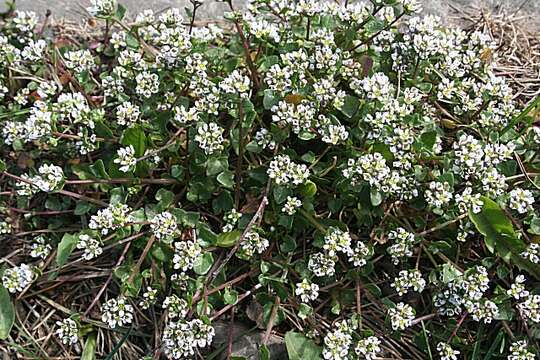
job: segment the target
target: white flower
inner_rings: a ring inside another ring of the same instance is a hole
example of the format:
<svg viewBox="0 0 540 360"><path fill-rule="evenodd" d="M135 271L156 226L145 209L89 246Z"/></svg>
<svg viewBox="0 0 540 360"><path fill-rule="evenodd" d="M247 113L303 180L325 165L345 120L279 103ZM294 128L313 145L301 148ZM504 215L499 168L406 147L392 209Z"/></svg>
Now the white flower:
<svg viewBox="0 0 540 360"><path fill-rule="evenodd" d="M106 208L98 211L96 215L91 216L89 224L90 229L98 230L99 229L103 235L108 234L109 230L115 230L124 226L132 219L128 212L131 212L131 208L125 204L118 203L109 205L110 206Z"/></svg>
<svg viewBox="0 0 540 360"><path fill-rule="evenodd" d="M102 254L103 250L101 241L93 238L87 234L79 234L79 240L76 246L79 249L83 250L82 258L85 260L90 260L97 257Z"/></svg>
<svg viewBox="0 0 540 360"><path fill-rule="evenodd" d="M2 279L3 285L10 293L20 292L34 281L36 277L33 267L23 263L18 266L5 270Z"/></svg>
<svg viewBox="0 0 540 360"><path fill-rule="evenodd" d="M224 143L223 135L224 129L217 124L213 122L209 123L204 123L200 124L197 128L197 135L195 136L195 140L198 144L201 149L208 155L212 154L223 149L223 141Z"/></svg>
<svg viewBox="0 0 540 360"><path fill-rule="evenodd" d="M350 262L356 267L361 267L367 264L367 260L368 258L371 254L371 252L368 246L362 242L361 241L357 241L355 246L353 250L352 248L352 253L349 254L349 262Z"/></svg>
<svg viewBox="0 0 540 360"><path fill-rule="evenodd" d="M63 344L76 344L78 341L78 335L79 327L77 323L73 320L69 318L67 318L60 321L55 321L58 328L54 333L59 337Z"/></svg>
<svg viewBox="0 0 540 360"><path fill-rule="evenodd" d="M240 97L247 98L249 94L250 86L250 78L244 75L237 69L231 72L219 85L222 90L226 93L236 95L240 95Z"/></svg>
<svg viewBox="0 0 540 360"><path fill-rule="evenodd" d="M146 310L155 303L158 291L159 290L151 287L147 287L147 290L143 293L143 297L141 301L139 303L139 307L140 305L141 309Z"/></svg>
<svg viewBox="0 0 540 360"><path fill-rule="evenodd" d="M395 230L391 231L388 235L388 240L394 240L394 244L389 247L387 251L391 256L393 260L394 264L398 264L403 257L409 257L413 255L412 248L416 241L415 236L413 233L408 232L403 228L400 227Z"/></svg>
<svg viewBox="0 0 540 360"><path fill-rule="evenodd" d="M169 212L166 211L156 215L151 221L150 225L154 235L155 235L158 240L169 241L178 234L178 225L176 221L176 217Z"/></svg>
<svg viewBox="0 0 540 360"><path fill-rule="evenodd" d="M52 250L52 249L51 245L46 243L46 238L42 235L40 235L35 238L34 237L34 241L31 245L31 251L30 256L34 258L39 258L44 259L49 255Z"/></svg>
<svg viewBox="0 0 540 360"><path fill-rule="evenodd" d="M540 263L540 245L537 243L530 243L525 251L523 251L520 255L524 258L535 264L536 264Z"/></svg>
<svg viewBox="0 0 540 360"><path fill-rule="evenodd" d="M337 323L334 330L327 333L324 339L323 358L327 360L347 360L349 359L348 355L350 347L352 344L352 329L348 325L346 321L342 321Z"/></svg>
<svg viewBox="0 0 540 360"><path fill-rule="evenodd" d="M91 71L95 64L94 58L89 50L79 50L75 51L69 51L64 54L65 60L65 64L68 69L72 70L77 73L80 73L86 71Z"/></svg>
<svg viewBox="0 0 540 360"><path fill-rule="evenodd" d="M323 253L314 253L309 258L308 264L308 268L316 277L330 276L334 275L335 271L335 260L327 255Z"/></svg>
<svg viewBox="0 0 540 360"><path fill-rule="evenodd" d="M282 213L283 212L288 215L291 216L295 214L297 209L298 208L302 206L302 204L301 200L296 197L292 197L288 196L285 204L282 209Z"/></svg>
<svg viewBox="0 0 540 360"><path fill-rule="evenodd" d="M189 307L187 301L181 298L176 295L172 294L171 296L167 296L164 300L162 306L163 309L166 309L170 318L185 318L185 317L189 311Z"/></svg>
<svg viewBox="0 0 540 360"><path fill-rule="evenodd" d="M135 105L128 101L121 103L116 109L117 124L122 125L132 126L138 121L141 114L140 109L137 105Z"/></svg>
<svg viewBox="0 0 540 360"><path fill-rule="evenodd" d="M429 190L426 190L425 194L427 203L434 208L440 209L449 204L452 199L453 195L451 191L450 185L446 182L443 183L434 181L429 184Z"/></svg>
<svg viewBox="0 0 540 360"><path fill-rule="evenodd" d="M267 172L269 177L274 180L276 184L281 185L281 184L286 185L286 184L299 185L303 183L308 179L310 172L306 165L302 164L297 164L291 161L290 157L286 155L278 155L271 161Z"/></svg>
<svg viewBox="0 0 540 360"><path fill-rule="evenodd" d="M509 194L509 207L514 210L518 211L518 213L523 214L533 210L533 205L535 200L530 190L525 190L520 188L516 188L511 190Z"/></svg>
<svg viewBox="0 0 540 360"><path fill-rule="evenodd" d="M515 278L514 282L509 290L507 290L507 294L517 300L521 298L527 297L529 294L524 285L526 279L524 275L519 275Z"/></svg>
<svg viewBox="0 0 540 360"><path fill-rule="evenodd" d="M302 302L307 303L311 301L316 300L319 294L318 291L320 287L316 284L311 282L304 278L302 282L296 284L295 294L300 297Z"/></svg>
<svg viewBox="0 0 540 360"><path fill-rule="evenodd" d="M233 230L238 221L242 216L242 213L233 208L232 210L225 214L224 219L225 224L222 228L223 233L224 232L229 232Z"/></svg>
<svg viewBox="0 0 540 360"><path fill-rule="evenodd" d="M185 241L179 241L174 244L175 252L173 258L174 269L179 269L184 272L185 272L193 268L195 262L202 253L202 250L200 246L197 242L190 240Z"/></svg>
<svg viewBox="0 0 540 360"><path fill-rule="evenodd" d="M408 292L411 287L418 292L422 292L427 282L422 278L421 273L417 270L403 270L399 272L399 276L395 278L393 283L391 283L391 286L396 289L396 290L401 297Z"/></svg>
<svg viewBox="0 0 540 360"><path fill-rule="evenodd" d="M173 359L191 358L195 356L195 352L197 348L203 348L210 345L212 342L215 332L214 328L198 319L194 319L189 321L168 322L163 333L162 342L167 356Z"/></svg>
<svg viewBox="0 0 540 360"><path fill-rule="evenodd" d="M123 297L117 297L119 298L109 300L103 304L101 309L102 315L102 321L106 323L112 330L118 326L122 326L131 324L133 320L133 306L127 303L126 299Z"/></svg>
<svg viewBox="0 0 540 360"><path fill-rule="evenodd" d="M338 252L340 252L348 255L352 255L351 242L351 238L349 233L334 227L330 227L327 232L324 238L324 243L323 248L328 256L332 258L336 256Z"/></svg>
<svg viewBox="0 0 540 360"><path fill-rule="evenodd" d="M136 167L137 160L135 156L135 150L133 146L129 145L116 151L118 156L113 162L119 164L120 166L119 170L123 172L128 172L134 169L135 165Z"/></svg>
<svg viewBox="0 0 540 360"><path fill-rule="evenodd" d="M457 355L461 354L460 353L459 351L452 349L452 347L448 344L443 342L439 342L437 345L437 350L439 354L441 360L456 360L458 359Z"/></svg>
<svg viewBox="0 0 540 360"><path fill-rule="evenodd" d="M518 304L517 307L521 315L525 320L529 320L535 323L540 323L540 295L530 295L523 297L524 301Z"/></svg>
<svg viewBox="0 0 540 360"><path fill-rule="evenodd" d="M257 254L261 254L267 249L269 245L269 241L263 237L255 230L252 230L246 233L240 247L241 251L241 255L250 258Z"/></svg>
<svg viewBox="0 0 540 360"><path fill-rule="evenodd" d="M135 88L136 93L146 98L150 98L154 94L156 94L159 90L159 78L157 74L148 72L147 71L143 71L136 76L136 90Z"/></svg>
<svg viewBox="0 0 540 360"><path fill-rule="evenodd" d="M22 51L21 55L23 59L34 62L41 60L45 51L47 47L47 43L43 40L39 40L35 41L31 38L28 44Z"/></svg>
<svg viewBox="0 0 540 360"><path fill-rule="evenodd" d="M375 359L382 350L380 346L381 342L377 337L373 336L369 336L369 337L359 340L355 348L355 353L362 358L364 358L367 360L371 360Z"/></svg>
<svg viewBox="0 0 540 360"><path fill-rule="evenodd" d="M182 105L181 106L177 106L173 109L175 114L174 119L176 121L181 125L188 125L186 124L197 122L199 119L199 111L194 107L187 109Z"/></svg>
<svg viewBox="0 0 540 360"><path fill-rule="evenodd" d="M91 0L91 6L85 9L93 16L107 17L113 14L115 10L116 6L116 0Z"/></svg>
<svg viewBox="0 0 540 360"><path fill-rule="evenodd" d="M461 212L464 213L470 209L474 214L480 213L482 210L483 202L480 198L480 194L473 194L473 189L470 187L466 187L461 194L457 194L455 197L456 202L458 205Z"/></svg>
<svg viewBox="0 0 540 360"><path fill-rule="evenodd" d="M388 310L388 314L390 318L393 330L404 330L412 325L412 321L415 317L415 311L410 305L400 302L395 307Z"/></svg>
<svg viewBox="0 0 540 360"><path fill-rule="evenodd" d="M528 345L526 340L519 340L512 343L509 349L510 353L507 358L507 360L535 360L536 358L534 354L528 350Z"/></svg>

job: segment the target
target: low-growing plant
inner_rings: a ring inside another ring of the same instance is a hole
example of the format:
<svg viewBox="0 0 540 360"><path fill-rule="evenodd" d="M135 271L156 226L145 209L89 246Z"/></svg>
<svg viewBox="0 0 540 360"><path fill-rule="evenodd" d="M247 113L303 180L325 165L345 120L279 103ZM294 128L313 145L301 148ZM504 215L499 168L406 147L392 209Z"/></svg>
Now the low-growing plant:
<svg viewBox="0 0 540 360"><path fill-rule="evenodd" d="M124 19L125 8L111 0L93 0L88 12L106 26L87 41L49 32L31 12L16 11L5 15L0 36L1 208L0 334L5 346L23 354L33 337L13 303L29 306L36 298L54 307L54 312L35 321L49 323L58 339L40 347L39 356L78 355L85 359L115 357L129 338L136 354L124 358L214 358L220 354L230 357L235 339L230 329L223 344L214 342L216 321L256 323L262 330L259 358L274 358L267 345L271 337L283 338L289 359L535 359L540 335L540 245L540 127L534 125L538 99L523 107L505 81L492 70L498 51L487 35L442 26L439 17L413 15L422 10L415 0L373 0L369 3L268 0L252 0L243 14L231 7L224 23L201 26L194 20L202 1L192 0L192 9L141 12L131 24ZM64 295L66 277L79 274L79 290ZM103 351L103 328L115 347ZM83 275L99 269L98 281Z"/></svg>

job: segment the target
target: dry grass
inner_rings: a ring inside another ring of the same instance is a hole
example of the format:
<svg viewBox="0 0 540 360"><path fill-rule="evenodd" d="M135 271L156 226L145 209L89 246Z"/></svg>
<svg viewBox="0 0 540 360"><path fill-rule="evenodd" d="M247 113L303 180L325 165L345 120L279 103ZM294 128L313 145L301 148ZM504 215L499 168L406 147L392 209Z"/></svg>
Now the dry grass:
<svg viewBox="0 0 540 360"><path fill-rule="evenodd" d="M489 35L499 48L494 62L496 74L506 77L516 92L514 96L526 103L540 95L540 22L530 15L525 14L520 7L512 9L502 7L495 10L489 10L484 8L472 7L466 9L453 7L457 15L453 18L453 22L462 26L467 30L477 30Z"/></svg>

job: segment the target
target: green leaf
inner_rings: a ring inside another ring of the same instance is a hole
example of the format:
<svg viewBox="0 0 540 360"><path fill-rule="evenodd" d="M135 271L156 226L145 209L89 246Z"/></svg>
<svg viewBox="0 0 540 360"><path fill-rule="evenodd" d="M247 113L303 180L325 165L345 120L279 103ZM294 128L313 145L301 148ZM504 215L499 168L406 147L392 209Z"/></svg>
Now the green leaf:
<svg viewBox="0 0 540 360"><path fill-rule="evenodd" d="M259 356L260 360L270 360L270 352L267 346L262 344L259 350Z"/></svg>
<svg viewBox="0 0 540 360"><path fill-rule="evenodd" d="M208 252L197 258L197 260L195 261L193 269L196 274L201 275L205 275L209 271L212 266L214 262L214 257L213 259L212 253Z"/></svg>
<svg viewBox="0 0 540 360"><path fill-rule="evenodd" d="M57 265L60 266L64 265L75 248L79 240L78 235L74 234L65 234L62 239L60 243L58 244L56 260Z"/></svg>
<svg viewBox="0 0 540 360"><path fill-rule="evenodd" d="M80 359L83 360L95 360L96 346L96 333L91 333L86 340L84 347L84 349Z"/></svg>
<svg viewBox="0 0 540 360"><path fill-rule="evenodd" d="M100 159L96 161L91 165L89 167L92 174L98 179L110 179L110 177L105 168L105 166L102 159Z"/></svg>
<svg viewBox="0 0 540 360"><path fill-rule="evenodd" d="M126 129L123 133L123 135L121 140L121 144L127 146L132 145L135 150L135 154L138 158L144 155L146 147L146 136L143 130L139 127L133 127Z"/></svg>
<svg viewBox="0 0 540 360"><path fill-rule="evenodd" d="M1 160L0 161L0 172L2 172L6 170L7 169L5 161Z"/></svg>
<svg viewBox="0 0 540 360"><path fill-rule="evenodd" d="M358 98L353 96L347 95L344 100L344 104L340 110L343 114L349 118L352 118L357 112L359 108L360 104L360 102Z"/></svg>
<svg viewBox="0 0 540 360"><path fill-rule="evenodd" d="M234 245L239 239L241 235L240 231L236 230L236 231L227 232L219 234L217 238L217 242L216 245L220 247L230 247Z"/></svg>
<svg viewBox="0 0 540 360"><path fill-rule="evenodd" d="M518 238L512 223L506 216L497 203L487 197L482 196L483 206L481 212L476 214L469 210L469 219L473 222L477 229L484 237L485 244L489 251L501 256L505 262L512 263L536 277L536 279L540 279L540 268L529 262L521 257L520 253L525 250L526 244Z"/></svg>
<svg viewBox="0 0 540 360"><path fill-rule="evenodd" d="M378 206L382 203L383 199L383 197L381 193L375 189L371 189L370 193L370 197L371 203L373 206Z"/></svg>
<svg viewBox="0 0 540 360"><path fill-rule="evenodd" d="M15 318L15 311L8 292L1 284L0 287L0 340L5 340L8 336L13 325Z"/></svg>
<svg viewBox="0 0 540 360"><path fill-rule="evenodd" d="M300 194L305 197L313 197L317 192L317 185L309 179L308 181L300 186L299 191L300 189Z"/></svg>
<svg viewBox="0 0 540 360"><path fill-rule="evenodd" d="M275 95L273 91L269 89L265 89L264 92L263 102L263 106L265 110L270 110L274 105L278 104L279 100L279 99L275 97Z"/></svg>
<svg viewBox="0 0 540 360"><path fill-rule="evenodd" d="M163 188L162 188L157 191L157 192L155 196L155 199L159 202L156 211L163 211L169 207L173 202L175 197L174 193Z"/></svg>
<svg viewBox="0 0 540 360"><path fill-rule="evenodd" d="M306 337L302 334L290 331L285 334L285 342L288 355L290 360L303 360L308 359L312 360L321 359L322 348L318 346L311 340Z"/></svg>
<svg viewBox="0 0 540 360"><path fill-rule="evenodd" d="M126 13L126 9L122 4L118 4L115 14L115 16L118 20L122 20L124 17Z"/></svg>
<svg viewBox="0 0 540 360"><path fill-rule="evenodd" d="M222 172L217 176L217 181L221 184L227 188L232 189L233 189L234 185L234 175L231 171L227 170Z"/></svg>
<svg viewBox="0 0 540 360"><path fill-rule="evenodd" d="M88 212L92 207L93 206L89 203L84 201L79 201L76 206L74 212L75 215L79 216L84 214Z"/></svg>

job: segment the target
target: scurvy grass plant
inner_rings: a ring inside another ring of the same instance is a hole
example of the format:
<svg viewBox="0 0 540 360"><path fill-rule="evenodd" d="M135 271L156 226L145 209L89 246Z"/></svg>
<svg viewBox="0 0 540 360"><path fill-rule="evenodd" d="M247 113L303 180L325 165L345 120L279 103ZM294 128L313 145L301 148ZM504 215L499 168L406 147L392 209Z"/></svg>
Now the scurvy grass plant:
<svg viewBox="0 0 540 360"><path fill-rule="evenodd" d="M78 354L86 338L85 352L95 351L97 326L133 339L132 330L157 333L137 343L142 358L209 358L230 351L230 344L214 345L215 321L248 321L247 303L259 306L263 331L260 358L271 357L266 344L272 332L284 337L289 359L461 358L526 360L538 357L540 330L540 249L538 243L540 232L540 127L533 125L537 100L522 111L505 79L495 75L491 65L497 50L484 34L443 27L438 17L414 15L422 10L415 0L374 0L369 3L253 0L245 13L236 12L229 0L228 26L194 26L195 14L202 2L196 0L185 16L177 8L158 13L143 11L130 26L123 21L125 9L111 0L93 0L89 12L107 25L95 42L60 41L41 35L34 13L18 11L4 21L0 37L1 207L1 247L8 249L13 241L25 244L15 259L2 250L0 337L9 340L15 302L29 292L53 294L63 288L49 288L40 281L55 278L75 264L84 263L110 272L88 295L78 297L48 319L68 353Z"/></svg>

